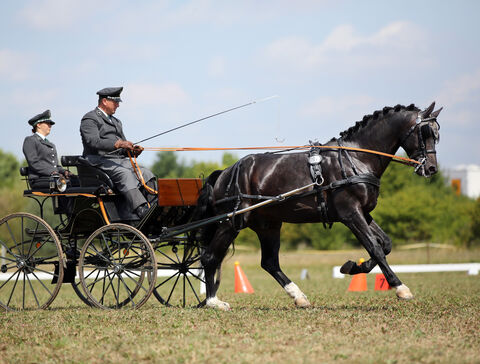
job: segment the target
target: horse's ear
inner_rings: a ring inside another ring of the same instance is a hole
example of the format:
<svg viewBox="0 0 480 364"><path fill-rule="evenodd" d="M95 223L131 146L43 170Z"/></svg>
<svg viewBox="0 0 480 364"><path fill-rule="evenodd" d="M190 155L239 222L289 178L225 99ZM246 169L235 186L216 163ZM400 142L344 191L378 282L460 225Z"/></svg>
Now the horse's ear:
<svg viewBox="0 0 480 364"><path fill-rule="evenodd" d="M421 116L424 117L424 118L429 116L434 109L435 105L435 102L432 102L432 103L428 108L421 112Z"/></svg>
<svg viewBox="0 0 480 364"><path fill-rule="evenodd" d="M437 118L441 111L442 111L443 107L441 107L441 108L437 110L430 114L432 115L429 116L436 118Z"/></svg>

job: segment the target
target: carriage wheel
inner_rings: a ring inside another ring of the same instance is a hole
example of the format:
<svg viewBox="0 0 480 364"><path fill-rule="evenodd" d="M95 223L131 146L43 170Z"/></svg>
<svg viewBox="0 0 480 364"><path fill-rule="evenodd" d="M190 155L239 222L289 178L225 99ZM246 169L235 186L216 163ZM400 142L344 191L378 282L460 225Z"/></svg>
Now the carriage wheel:
<svg viewBox="0 0 480 364"><path fill-rule="evenodd" d="M79 262L79 274L83 289L91 304L99 308L106 309L126 307L139 308L144 304L150 296L155 285L156 275L156 261L154 251L148 239L138 230L128 225L118 223L104 226L96 230L87 240L81 251Z"/></svg>
<svg viewBox="0 0 480 364"><path fill-rule="evenodd" d="M200 307L205 305L205 286L204 271L200 261L201 252L198 244L187 241L176 240L178 241L163 242L155 246L158 264L157 282L153 294L161 303L167 306L188 307Z"/></svg>
<svg viewBox="0 0 480 364"><path fill-rule="evenodd" d="M60 290L64 274L64 258L60 243L54 231L43 219L28 213L13 213L0 220L0 306L8 310L22 310L45 309L52 303Z"/></svg>

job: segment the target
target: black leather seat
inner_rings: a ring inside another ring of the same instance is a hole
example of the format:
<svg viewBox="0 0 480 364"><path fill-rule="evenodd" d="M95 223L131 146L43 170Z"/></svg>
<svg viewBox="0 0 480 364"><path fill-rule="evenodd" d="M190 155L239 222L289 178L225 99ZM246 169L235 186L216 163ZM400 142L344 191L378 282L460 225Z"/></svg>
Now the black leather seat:
<svg viewBox="0 0 480 364"><path fill-rule="evenodd" d="M61 156L61 162L62 166L67 167L76 167L81 187L106 187L112 190L114 189L114 185L111 179L105 172L98 168L89 164L87 160L81 156Z"/></svg>

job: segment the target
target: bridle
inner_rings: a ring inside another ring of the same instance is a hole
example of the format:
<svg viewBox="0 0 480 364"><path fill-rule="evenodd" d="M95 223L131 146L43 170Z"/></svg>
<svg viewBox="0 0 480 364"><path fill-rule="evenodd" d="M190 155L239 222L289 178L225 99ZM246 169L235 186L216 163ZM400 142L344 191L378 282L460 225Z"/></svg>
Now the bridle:
<svg viewBox="0 0 480 364"><path fill-rule="evenodd" d="M425 166L428 154L436 154L436 149L427 149L426 144L426 140L430 137L434 138L434 143L438 144L440 137L439 133L440 127L436 117L430 117L423 119L421 115L418 115L414 125L413 124L409 130L403 138L400 144L405 149L404 145L408 138L417 130L418 149L411 155L408 156L411 158L417 160L421 163L415 167L415 173L421 168ZM436 123L437 128L432 127Z"/></svg>

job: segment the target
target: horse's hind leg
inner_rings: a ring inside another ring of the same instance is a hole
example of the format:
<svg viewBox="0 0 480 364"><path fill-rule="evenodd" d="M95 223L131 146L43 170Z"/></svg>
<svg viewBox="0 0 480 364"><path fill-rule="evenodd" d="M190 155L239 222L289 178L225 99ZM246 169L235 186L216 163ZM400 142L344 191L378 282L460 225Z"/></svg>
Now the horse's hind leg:
<svg viewBox="0 0 480 364"><path fill-rule="evenodd" d="M220 272L221 265L230 245L234 240L238 234L227 222L223 224L219 225L213 237L202 256L201 260L204 269L206 286L206 306L212 308L218 309L226 311L230 310L230 305L226 302L219 300L216 295L219 285L219 278L215 282L215 274Z"/></svg>
<svg viewBox="0 0 480 364"><path fill-rule="evenodd" d="M285 290L290 297L293 298L296 306L302 308L310 307L310 303L305 295L296 284L291 281L283 272L280 267L279 262L280 234L281 223L266 223L262 225L264 226L252 228L258 235L261 245L261 254L262 252L261 264L262 268L272 275L275 279Z"/></svg>
<svg viewBox="0 0 480 364"><path fill-rule="evenodd" d="M412 299L413 296L408 287L401 282L390 267L387 262L384 250L378 240L378 234L370 227L362 213L354 213L347 218L343 222L354 234L370 255L371 259L378 264L390 286L396 288L397 297L404 299Z"/></svg>

